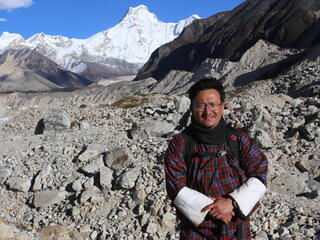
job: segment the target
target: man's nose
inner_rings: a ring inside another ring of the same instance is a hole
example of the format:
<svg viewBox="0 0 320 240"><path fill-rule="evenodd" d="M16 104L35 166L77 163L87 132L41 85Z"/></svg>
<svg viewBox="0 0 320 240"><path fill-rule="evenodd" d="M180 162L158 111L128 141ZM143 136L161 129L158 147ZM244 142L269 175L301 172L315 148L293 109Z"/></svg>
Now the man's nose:
<svg viewBox="0 0 320 240"><path fill-rule="evenodd" d="M207 115L207 114L210 109L210 107L206 104L203 111L203 114Z"/></svg>

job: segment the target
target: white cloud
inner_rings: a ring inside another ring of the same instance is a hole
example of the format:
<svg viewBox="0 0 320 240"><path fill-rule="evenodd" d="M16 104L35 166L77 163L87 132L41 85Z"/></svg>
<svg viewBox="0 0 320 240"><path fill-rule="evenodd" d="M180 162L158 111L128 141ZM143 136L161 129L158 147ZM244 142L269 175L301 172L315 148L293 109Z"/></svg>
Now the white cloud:
<svg viewBox="0 0 320 240"><path fill-rule="evenodd" d="M6 22L7 20L8 19L2 18L0 18L0 22Z"/></svg>
<svg viewBox="0 0 320 240"><path fill-rule="evenodd" d="M18 8L24 7L28 7L32 5L33 4L32 0L0 0L0 9L4 9L8 10Z"/></svg>

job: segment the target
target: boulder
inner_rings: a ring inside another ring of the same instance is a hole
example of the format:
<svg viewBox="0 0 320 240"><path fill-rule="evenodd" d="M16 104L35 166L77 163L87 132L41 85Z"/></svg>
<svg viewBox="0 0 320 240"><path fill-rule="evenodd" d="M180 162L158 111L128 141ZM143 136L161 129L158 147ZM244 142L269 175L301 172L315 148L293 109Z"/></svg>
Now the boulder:
<svg viewBox="0 0 320 240"><path fill-rule="evenodd" d="M31 179L29 179L25 177L10 177L7 181L6 183L8 186L10 190L24 192L28 192L31 186Z"/></svg>
<svg viewBox="0 0 320 240"><path fill-rule="evenodd" d="M60 131L65 129L69 129L71 125L71 120L69 114L65 112L49 112L44 118L40 120L39 121L36 127L35 134L41 134L45 131L49 131L51 130L56 131Z"/></svg>
<svg viewBox="0 0 320 240"><path fill-rule="evenodd" d="M190 106L190 102L191 103L189 98L185 96L179 96L174 99L175 108L178 113L183 115L185 113L189 110Z"/></svg>
<svg viewBox="0 0 320 240"><path fill-rule="evenodd" d="M81 235L78 230L71 228L63 226L51 225L53 226L47 226L42 229L38 232L40 240L79 240L83 239Z"/></svg>
<svg viewBox="0 0 320 240"><path fill-rule="evenodd" d="M263 130L259 129L258 129L255 134L255 138L259 145L264 149L269 149L273 147L273 142L269 135L268 134L268 133Z"/></svg>
<svg viewBox="0 0 320 240"><path fill-rule="evenodd" d="M14 228L12 226L8 225L5 223L0 219L0 239L3 240L9 240L14 238Z"/></svg>
<svg viewBox="0 0 320 240"><path fill-rule="evenodd" d="M51 205L59 203L65 200L67 195L67 192L63 191L39 191L41 192L36 192L34 196L33 204L36 208L40 207L44 207L51 206Z"/></svg>
<svg viewBox="0 0 320 240"><path fill-rule="evenodd" d="M47 166L41 170L37 176L36 176L33 187L32 186L32 191L34 191L34 192L42 190L42 186L45 182L46 177L49 176L50 172L52 171L52 167L49 165Z"/></svg>
<svg viewBox="0 0 320 240"><path fill-rule="evenodd" d="M131 153L128 148L124 147L117 147L105 153L105 164L110 168L114 170L118 170L122 168L124 168L130 165L133 161L133 157Z"/></svg>
<svg viewBox="0 0 320 240"><path fill-rule="evenodd" d="M98 150L93 148L94 149L92 149L89 148L84 151L78 156L78 160L81 162L87 162L93 159L99 155L101 153Z"/></svg>
<svg viewBox="0 0 320 240"><path fill-rule="evenodd" d="M101 187L104 189L111 189L112 187L113 176L113 172L110 168L106 167L102 167L100 170L99 178Z"/></svg>
<svg viewBox="0 0 320 240"><path fill-rule="evenodd" d="M81 170L86 173L91 174L99 172L102 167L104 167L104 162L102 154L99 159L95 160L92 162L83 167Z"/></svg>
<svg viewBox="0 0 320 240"><path fill-rule="evenodd" d="M134 187L135 185L136 180L137 180L141 173L141 169L137 167L138 168L133 168L127 171L121 175L116 179L116 186L119 190L119 188L126 189L130 189Z"/></svg>
<svg viewBox="0 0 320 240"><path fill-rule="evenodd" d="M140 138L159 137L157 138L162 137L174 131L175 127L174 125L165 121L146 121L148 122L139 123L135 122L132 126L130 133L131 138L136 139Z"/></svg>

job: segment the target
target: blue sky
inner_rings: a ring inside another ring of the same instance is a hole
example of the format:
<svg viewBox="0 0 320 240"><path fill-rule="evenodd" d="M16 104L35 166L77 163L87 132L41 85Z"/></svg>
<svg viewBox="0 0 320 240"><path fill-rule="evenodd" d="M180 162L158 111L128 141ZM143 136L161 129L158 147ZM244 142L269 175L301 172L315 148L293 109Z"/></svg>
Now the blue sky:
<svg viewBox="0 0 320 240"><path fill-rule="evenodd" d="M5 31L12 33L19 33L26 39L35 34L41 32L51 35L60 35L72 38L86 38L91 36L96 33L103 31L117 24L125 14L129 7L135 7L142 4L147 6L150 12L156 14L159 19L164 22L175 22L187 18L193 14L197 14L203 18L209 17L215 13L232 9L245 0L229 0L225 1L203 0L0 0L0 34Z"/></svg>

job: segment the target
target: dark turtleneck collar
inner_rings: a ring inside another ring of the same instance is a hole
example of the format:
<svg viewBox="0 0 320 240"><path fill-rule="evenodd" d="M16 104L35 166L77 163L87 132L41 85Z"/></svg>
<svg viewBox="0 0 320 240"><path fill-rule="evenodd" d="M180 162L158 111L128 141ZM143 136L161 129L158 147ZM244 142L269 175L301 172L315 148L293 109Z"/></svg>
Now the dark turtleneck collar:
<svg viewBox="0 0 320 240"><path fill-rule="evenodd" d="M200 125L194 121L186 128L186 133L190 135L193 139L199 143L208 144L222 144L226 142L226 124L223 118L222 117L219 123L216 127L212 128L206 128Z"/></svg>

